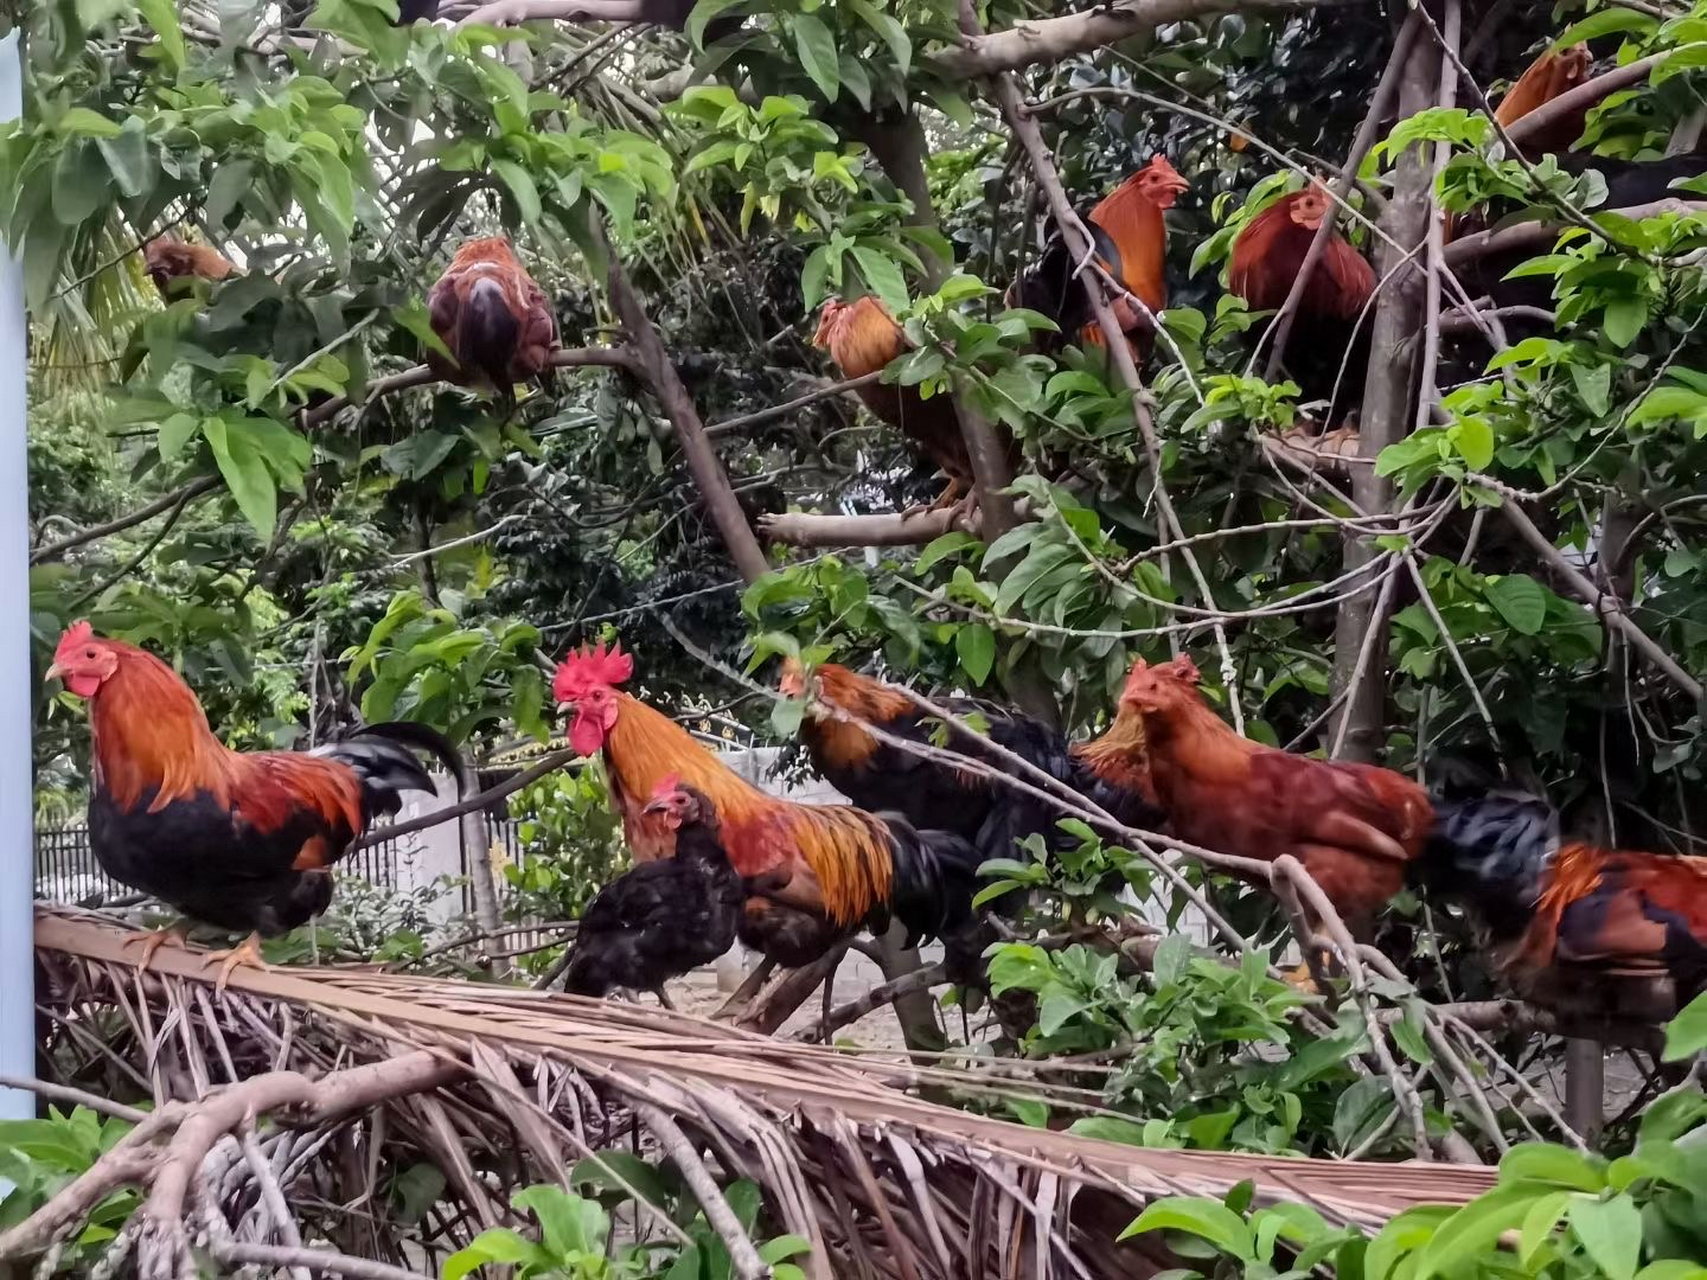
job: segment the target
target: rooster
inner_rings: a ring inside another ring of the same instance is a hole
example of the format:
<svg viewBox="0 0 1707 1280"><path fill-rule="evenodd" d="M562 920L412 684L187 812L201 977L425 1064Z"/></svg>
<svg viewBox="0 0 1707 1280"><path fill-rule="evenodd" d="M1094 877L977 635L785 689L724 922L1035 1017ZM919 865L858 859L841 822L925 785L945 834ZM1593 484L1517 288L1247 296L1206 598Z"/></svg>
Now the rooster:
<svg viewBox="0 0 1707 1280"><path fill-rule="evenodd" d="M581 917L567 971L567 991L600 998L614 988L654 990L663 1006L670 1007L662 983L718 959L734 943L745 896L742 882L721 842L716 809L702 792L670 776L659 785L643 811L675 835L674 857L640 863L599 891Z"/></svg>
<svg viewBox="0 0 1707 1280"><path fill-rule="evenodd" d="M990 779L881 741L848 715L915 743L930 744L937 731L936 719L896 688L833 663L823 663L812 672L812 699L801 732L816 770L842 794L867 809L896 809L919 827L952 831L973 842L982 858L1012 857L1016 841L1037 833L1054 840L1064 809ZM956 719L981 719L991 742L1017 755L1130 826L1149 827L1156 816L1121 759L1107 763L1091 744L1071 746L1064 735L1030 716L983 700L955 697L936 701ZM949 749L979 758L1003 775L1015 772L1009 762L956 732L945 743ZM797 659L785 660L778 690L785 696L800 697L808 690L807 674ZM1015 775L1036 787L1037 780Z"/></svg>
<svg viewBox="0 0 1707 1280"><path fill-rule="evenodd" d="M1349 404L1361 396L1367 364L1371 324L1359 321L1377 283L1373 269L1351 244L1334 231L1299 301L1282 359L1307 401L1328 401L1325 425L1329 430L1341 425ZM1327 193L1318 182L1283 197L1252 218L1233 242L1228 272L1229 289L1254 311L1276 311L1285 303L1312 242L1330 207Z"/></svg>
<svg viewBox="0 0 1707 1280"><path fill-rule="evenodd" d="M1184 655L1153 667L1140 658L1134 664L1121 694L1118 720L1142 720L1144 766L1156 800L1176 838L1215 852L1267 862L1288 853L1300 862L1355 933L1366 934L1374 912L1403 887L1408 865L1422 854L1434 812L1425 790L1394 771L1359 763L1310 759L1260 744L1239 735L1213 712L1198 692L1199 672Z"/></svg>
<svg viewBox="0 0 1707 1280"><path fill-rule="evenodd" d="M163 235L148 242L144 250L144 260L148 274L163 298L169 300L180 290L177 281L188 279L200 279L211 282L223 281L235 271L234 265L216 250L206 245L187 243L174 237Z"/></svg>
<svg viewBox="0 0 1707 1280"><path fill-rule="evenodd" d="M429 323L454 359L429 348L426 361L437 376L460 385L488 387L507 397L515 383L542 375L558 342L556 320L544 293L524 269L506 238L489 236L464 243L428 295Z"/></svg>
<svg viewBox="0 0 1707 1280"><path fill-rule="evenodd" d="M879 381L859 388L857 394L874 415L903 434L918 450L947 476L948 484L931 509L949 507L970 493L975 475L951 395L942 392L926 399L917 388ZM880 300L869 295L851 303L832 298L823 304L813 344L826 351L845 377L854 379L878 372L913 348L904 331ZM1003 438L1011 459L1015 453L1012 440Z"/></svg>
<svg viewBox="0 0 1707 1280"><path fill-rule="evenodd" d="M370 726L351 739L306 752L232 752L216 738L195 695L169 665L136 646L96 636L88 622L79 620L63 634L46 677L89 703L93 753L89 838L96 860L113 879L162 900L190 918L251 936L237 948L217 954L221 990L240 963L263 967L258 940L301 926L328 908L332 892L331 868L379 816L396 813L404 790L437 791L406 743L435 751L456 771L456 750L432 729L406 724ZM183 941L177 928L138 937L144 948L138 968L145 970L160 944Z"/></svg>
<svg viewBox="0 0 1707 1280"><path fill-rule="evenodd" d="M1579 43L1563 50L1548 49L1535 59L1501 100L1494 113L1497 123L1508 128L1534 110L1586 82L1592 61L1587 44ZM1566 150L1582 135L1588 109L1585 105L1524 142L1523 151L1532 155Z"/></svg>
<svg viewBox="0 0 1707 1280"><path fill-rule="evenodd" d="M1497 968L1522 997L1555 1011L1665 1021L1707 987L1707 858L1604 849L1561 839L1557 816L1545 802L1532 797L1496 794L1469 801L1440 805L1424 866L1430 884L1470 905L1489 928Z"/></svg>
<svg viewBox="0 0 1707 1280"><path fill-rule="evenodd" d="M1096 264L1145 305L1142 309L1123 293L1110 299L1115 318L1133 346L1135 361L1142 364L1154 335L1150 316L1162 312L1167 300L1165 265L1167 231L1163 214L1190 185L1161 153L1157 155L1090 210L1083 220L1092 238ZM1057 226L1050 222L1040 260L1010 289L1008 304L1034 310L1056 321L1063 341L1074 336L1081 345L1101 345L1104 341L1076 262Z"/></svg>
<svg viewBox="0 0 1707 1280"><path fill-rule="evenodd" d="M643 861L669 855L676 834L648 820L643 800L672 774L711 799L732 864L748 883L749 895L766 901L756 909L761 916L781 908L808 918L789 920L816 948L811 959L865 925L880 930L890 914L899 919L913 937L939 936L962 925L969 917L978 859L970 844L949 832L917 830L898 814L875 814L849 806L811 806L775 799L748 783L664 714L619 689L632 673L632 657L603 644L572 654L559 665L553 681L554 697L571 713L570 744L584 756L603 755L613 801L636 859Z"/></svg>

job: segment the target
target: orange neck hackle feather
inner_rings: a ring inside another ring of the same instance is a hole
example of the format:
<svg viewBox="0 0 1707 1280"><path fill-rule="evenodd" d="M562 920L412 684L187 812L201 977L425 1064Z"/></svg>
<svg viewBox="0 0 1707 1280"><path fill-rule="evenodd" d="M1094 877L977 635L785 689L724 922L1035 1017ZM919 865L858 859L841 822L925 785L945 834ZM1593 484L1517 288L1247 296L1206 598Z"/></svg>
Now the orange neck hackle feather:
<svg viewBox="0 0 1707 1280"><path fill-rule="evenodd" d="M742 876L755 876L799 856L811 870L818 883L826 914L842 927L856 924L889 898L892 870L887 840L878 820L849 806L808 806L775 799L749 784L669 717L630 695L618 693L618 714L604 742L603 756L616 783L630 842L649 838L637 822L637 798L649 796L671 774L703 793L716 809L731 862Z"/></svg>
<svg viewBox="0 0 1707 1280"><path fill-rule="evenodd" d="M1591 56L1586 44L1580 43L1562 50L1547 50L1532 62L1501 101L1494 113L1496 121L1507 128L1531 112L1585 82L1591 63Z"/></svg>
<svg viewBox="0 0 1707 1280"><path fill-rule="evenodd" d="M883 303L875 297L866 295L851 304L833 298L824 304L819 326L814 338L814 345L827 351L838 366L849 378L858 378L880 370L909 348L905 334Z"/></svg>
<svg viewBox="0 0 1707 1280"><path fill-rule="evenodd" d="M1139 796L1154 806L1156 799L1150 766L1148 736L1142 715L1132 712L1121 713L1103 734L1089 742L1074 745L1070 748L1072 755L1086 764L1096 776L1104 782Z"/></svg>
<svg viewBox="0 0 1707 1280"><path fill-rule="evenodd" d="M1088 219L1107 233L1121 251L1122 284L1155 312L1166 306L1166 227L1163 210L1171 207L1178 193L1190 187L1160 154L1152 159L1151 164L1126 180L1092 209Z"/></svg>
<svg viewBox="0 0 1707 1280"><path fill-rule="evenodd" d="M868 723L885 724L914 710L914 704L902 693L880 682L836 664L822 664L816 670L816 698L830 708L838 709ZM843 767L857 766L868 760L879 746L878 741L860 725L827 712L810 717L803 726L803 733L828 764Z"/></svg>
<svg viewBox="0 0 1707 1280"><path fill-rule="evenodd" d="M1253 310L1274 310L1282 306L1326 210L1316 206L1325 199L1316 188L1288 194L1255 216L1240 232L1233 245L1228 271L1229 288ZM1335 231L1331 234L1325 254L1310 279L1301 302L1301 310L1346 319L1359 315L1375 288L1374 271L1358 251Z"/></svg>

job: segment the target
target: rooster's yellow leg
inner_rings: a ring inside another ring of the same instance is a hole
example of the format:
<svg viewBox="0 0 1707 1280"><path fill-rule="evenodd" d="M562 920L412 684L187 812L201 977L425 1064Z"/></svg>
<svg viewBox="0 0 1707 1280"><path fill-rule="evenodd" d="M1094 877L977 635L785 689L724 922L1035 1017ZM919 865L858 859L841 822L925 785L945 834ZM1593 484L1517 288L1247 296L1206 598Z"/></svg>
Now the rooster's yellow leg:
<svg viewBox="0 0 1707 1280"><path fill-rule="evenodd" d="M137 931L127 936L121 944L121 950L140 945L142 951L136 967L139 974L147 972L157 951L163 946L170 945L187 950L187 932L190 927L190 921L181 919L161 929L150 931Z"/></svg>
<svg viewBox="0 0 1707 1280"><path fill-rule="evenodd" d="M246 965L265 971L271 969L260 952L261 939L259 933L253 933L236 947L209 953L206 964L210 965L219 962L219 972L216 981L216 994L223 993L235 968Z"/></svg>

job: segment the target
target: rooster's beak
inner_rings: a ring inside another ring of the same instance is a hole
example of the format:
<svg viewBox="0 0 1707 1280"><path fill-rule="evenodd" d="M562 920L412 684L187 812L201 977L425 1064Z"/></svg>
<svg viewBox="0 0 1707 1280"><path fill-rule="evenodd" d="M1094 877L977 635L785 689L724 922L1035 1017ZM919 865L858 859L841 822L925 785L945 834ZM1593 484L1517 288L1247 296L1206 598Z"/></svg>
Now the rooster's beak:
<svg viewBox="0 0 1707 1280"><path fill-rule="evenodd" d="M643 809L643 814L650 814L666 812L668 808L668 802L664 800L655 800L648 803Z"/></svg>
<svg viewBox="0 0 1707 1280"><path fill-rule="evenodd" d="M59 680L63 681L65 675L64 671L56 661L46 671L44 675L44 684Z"/></svg>

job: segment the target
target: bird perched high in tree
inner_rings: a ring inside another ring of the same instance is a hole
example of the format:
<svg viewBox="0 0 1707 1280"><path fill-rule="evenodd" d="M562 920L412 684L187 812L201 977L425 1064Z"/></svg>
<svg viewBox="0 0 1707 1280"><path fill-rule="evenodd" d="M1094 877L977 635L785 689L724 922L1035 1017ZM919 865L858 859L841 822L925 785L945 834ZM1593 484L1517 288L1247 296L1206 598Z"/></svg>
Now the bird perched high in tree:
<svg viewBox="0 0 1707 1280"><path fill-rule="evenodd" d="M1501 100L1493 113L1497 122L1507 128L1537 109L1587 81L1592 62L1587 44L1579 43L1564 49L1548 49L1535 59ZM1524 152L1534 155L1566 150L1583 134L1588 106L1568 112L1561 120L1549 125L1523 143Z"/></svg>
<svg viewBox="0 0 1707 1280"><path fill-rule="evenodd" d="M1358 251L1335 230L1301 295L1281 359L1287 372L1300 387L1304 400L1329 402L1323 425L1330 430L1340 426L1350 407L1361 401L1369 353L1370 319L1362 314L1376 287L1375 272ZM1327 192L1318 182L1286 195L1253 217L1234 240L1228 270L1228 288L1254 311L1279 311L1299 275L1307 253L1331 206Z"/></svg>
<svg viewBox="0 0 1707 1280"><path fill-rule="evenodd" d="M926 398L917 388L879 381L860 387L856 393L874 415L897 430L946 476L949 483L932 508L950 505L971 491L975 477L952 397L942 392ZM813 344L826 352L847 378L854 379L877 373L913 348L905 332L880 300L869 295L851 303L833 298L823 304ZM1011 459L1016 457L1012 440L1003 438Z"/></svg>
<svg viewBox="0 0 1707 1280"><path fill-rule="evenodd" d="M297 928L326 909L332 897L332 867L379 816L397 812L404 790L434 793L436 787L408 745L435 752L458 774L457 752L443 736L419 724L372 725L349 739L305 752L235 752L216 738L195 695L171 667L139 647L96 636L88 622L76 622L63 634L47 676L89 702L94 761L89 816L90 847L101 866L113 879L166 902L187 916L227 930L251 932L245 944L223 955L220 986L238 963L261 965L259 938ZM158 946L179 936L167 931L145 936L142 968Z"/></svg>
<svg viewBox="0 0 1707 1280"><path fill-rule="evenodd" d="M715 808L704 794L672 777L662 781L643 811L674 836L674 856L640 863L599 891L581 917L567 970L567 991L601 998L614 988L655 991L663 1005L670 1006L662 983L720 958L734 943L746 893L722 843Z"/></svg>
<svg viewBox="0 0 1707 1280"><path fill-rule="evenodd" d="M818 772L840 792L866 809L899 811L917 827L953 831L971 841L984 859L1014 856L1014 842L1036 833L1055 840L1062 808L1005 783L878 739L855 719L923 747L940 731L936 718L898 688L833 663L823 663L811 672L811 702L800 732ZM1089 744L1071 745L1064 734L1021 712L981 699L953 697L932 700L952 716L983 726L989 742L1016 755L1128 825L1148 828L1158 817L1120 763L1098 770L1101 757ZM944 743L950 750L979 759L1003 776L1013 776L1043 790L1040 783L1017 772L1009 760L982 748L978 740L956 732ZM797 659L785 660L778 690L796 698L807 693L808 677Z"/></svg>
<svg viewBox="0 0 1707 1280"><path fill-rule="evenodd" d="M426 360L437 376L461 385L486 387L508 397L515 383L541 376L559 342L555 317L544 293L523 267L507 239L487 236L464 244L428 295L429 325L454 358L448 361L436 350L428 349Z"/></svg>
<svg viewBox="0 0 1707 1280"><path fill-rule="evenodd" d="M1184 656L1153 667L1140 658L1134 664L1121 695L1118 720L1142 720L1144 766L1173 836L1221 854L1267 862L1287 853L1296 858L1355 932L1366 933L1370 916L1403 887L1408 865L1421 855L1434 814L1426 791L1392 770L1354 762L1315 760L1263 745L1241 736L1210 709L1198 689L1199 673L1189 658Z"/></svg>
<svg viewBox="0 0 1707 1280"><path fill-rule="evenodd" d="M1094 261L1122 289L1109 298L1116 320L1133 345L1136 361L1142 365L1155 334L1151 316L1164 310L1168 298L1165 268L1167 231L1164 214L1191 185L1159 154L1094 206L1082 219L1093 240ZM1104 339L1085 288L1079 264L1052 219L1047 225L1041 258L1012 286L1008 304L1036 311L1055 320L1061 333L1056 343L1070 341L1100 346ZM1141 308L1127 294L1142 300Z"/></svg>
<svg viewBox="0 0 1707 1280"><path fill-rule="evenodd" d="M170 235L162 235L148 242L144 250L144 258L148 274L163 298L170 299L185 287L176 282L197 279L213 282L224 280L235 271L235 266L212 246L188 243Z"/></svg>
<svg viewBox="0 0 1707 1280"><path fill-rule="evenodd" d="M670 854L675 836L647 820L644 799L671 775L705 795L716 809L723 843L735 868L764 901L824 923L819 936L825 947L865 926L881 931L892 915L915 937L941 936L969 919L979 857L967 842L949 832L919 831L897 814L874 814L855 807L805 805L773 798L748 783L667 716L619 689L633 673L630 656L602 645L572 654L561 663L553 680L554 697L571 713L570 744L584 755L602 754L609 778L612 801L623 818L629 845L641 861Z"/></svg>
<svg viewBox="0 0 1707 1280"><path fill-rule="evenodd" d="M1665 1021L1707 987L1707 858L1605 849L1562 839L1558 817L1545 801L1532 797L1498 794L1439 806L1424 865L1430 887L1466 904L1488 927L1497 969L1521 996L1555 1011Z"/></svg>

